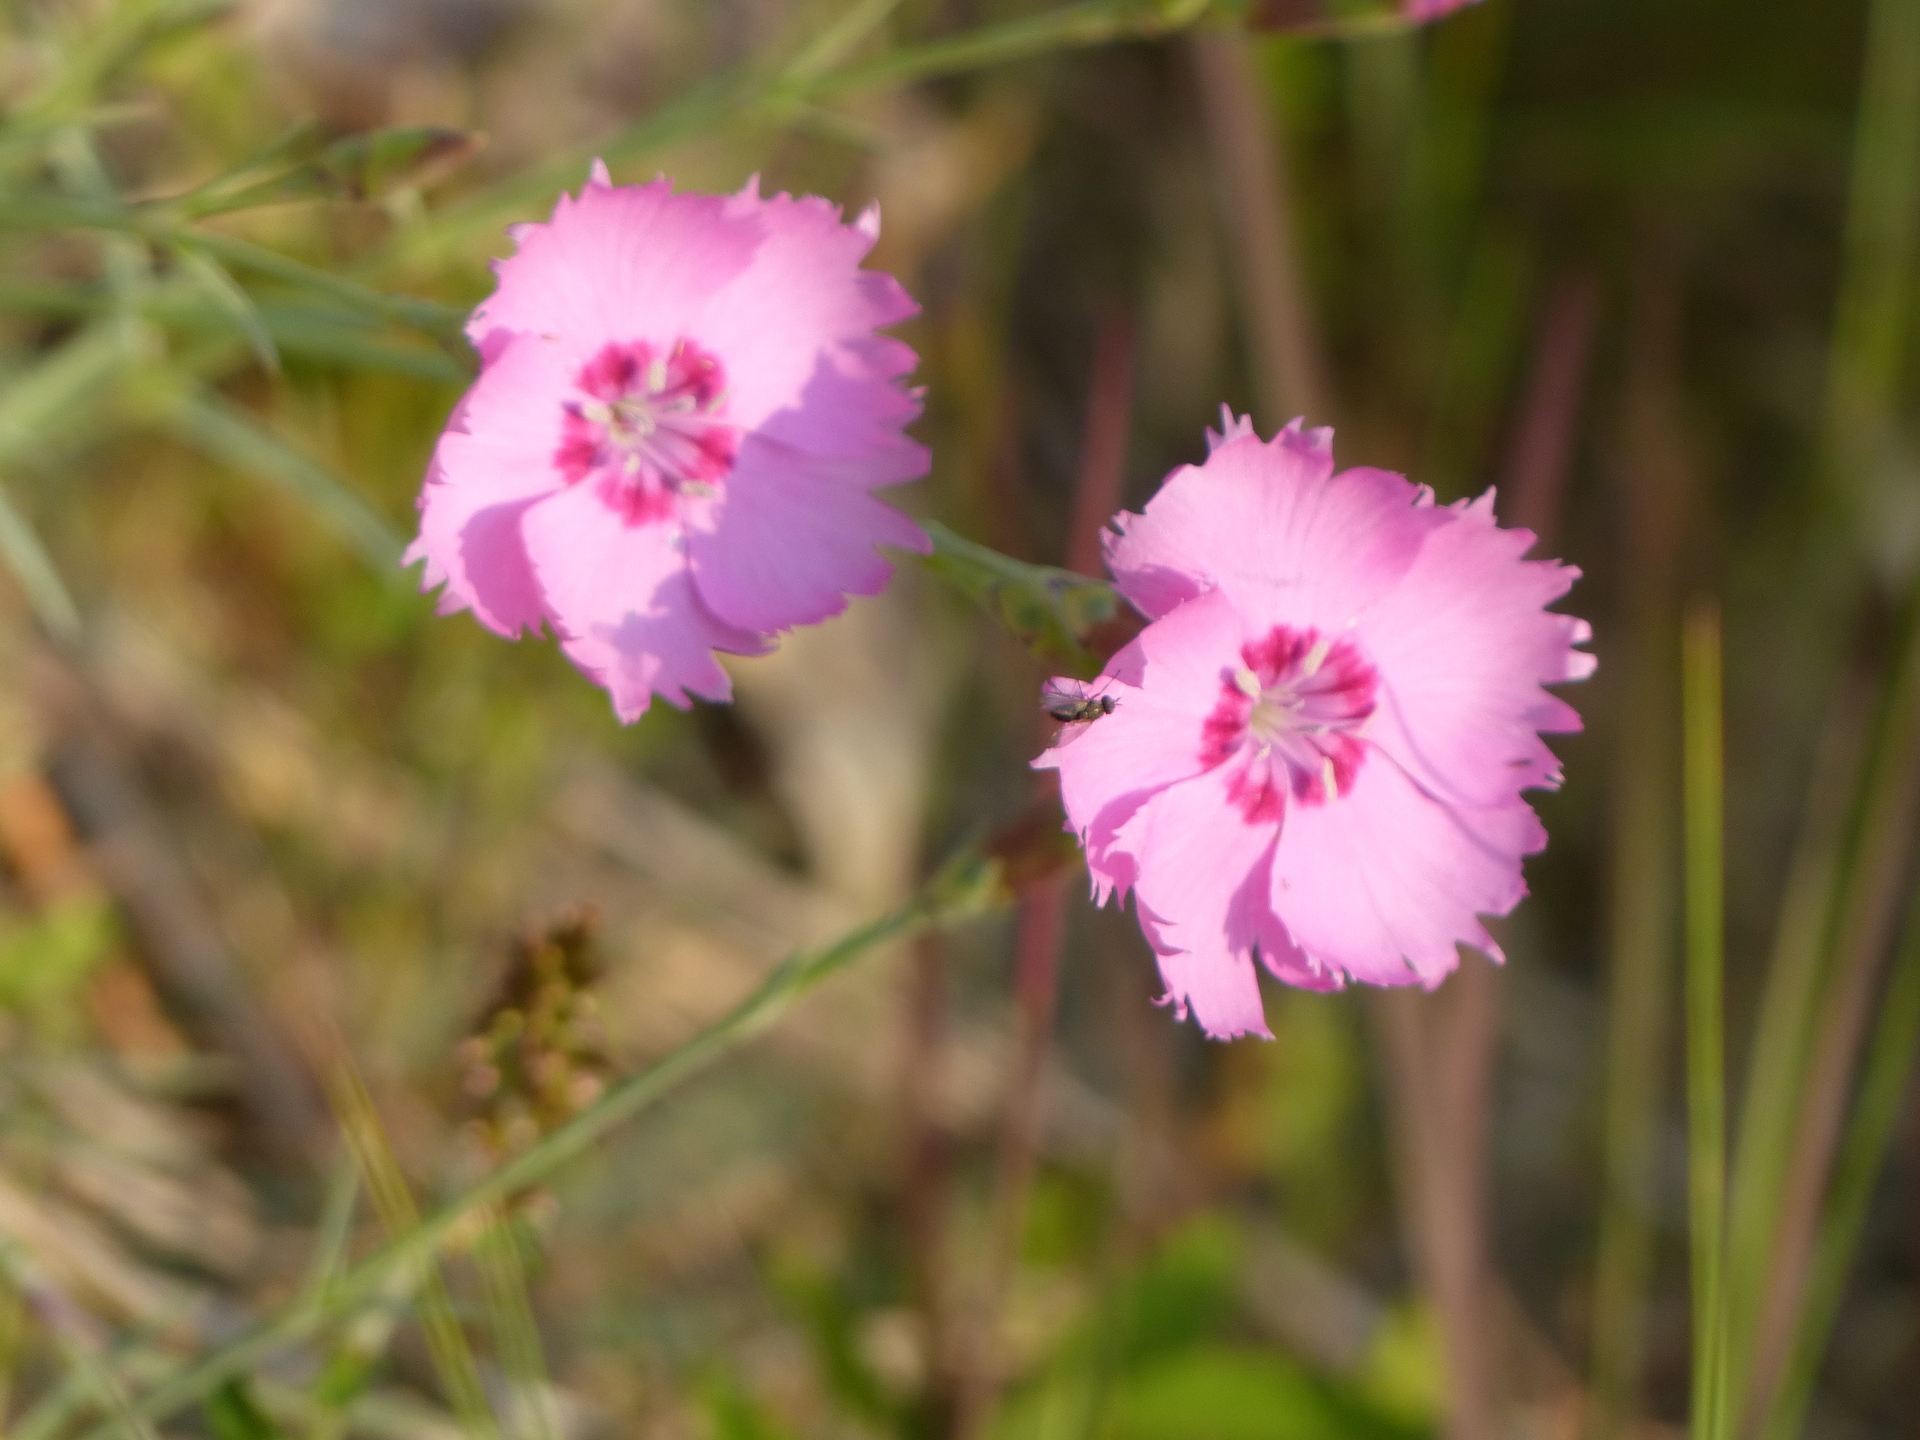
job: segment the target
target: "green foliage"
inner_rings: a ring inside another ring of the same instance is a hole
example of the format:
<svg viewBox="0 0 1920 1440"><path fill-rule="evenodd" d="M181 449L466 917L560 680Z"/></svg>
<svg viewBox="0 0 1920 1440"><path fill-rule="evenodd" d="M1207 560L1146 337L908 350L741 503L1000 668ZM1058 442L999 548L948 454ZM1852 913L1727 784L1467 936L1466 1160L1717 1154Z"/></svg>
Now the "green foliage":
<svg viewBox="0 0 1920 1440"><path fill-rule="evenodd" d="M209 1395L204 1406L207 1424L215 1440L282 1440L286 1433L260 1408L249 1383L235 1378L223 1384Z"/></svg>
<svg viewBox="0 0 1920 1440"><path fill-rule="evenodd" d="M436 182L464 165L481 147L480 137L441 127L393 127L328 140L316 126L302 126L244 165L175 201L172 206L182 217L192 219L265 205L315 199L375 200L401 188L415 188Z"/></svg>
<svg viewBox="0 0 1920 1440"><path fill-rule="evenodd" d="M899 1407L863 1357L858 1341L862 1311L840 1276L833 1275L795 1255L780 1258L770 1269L769 1280L807 1336L820 1378L837 1408L848 1415L885 1429L895 1429L900 1419Z"/></svg>
<svg viewBox="0 0 1920 1440"><path fill-rule="evenodd" d="M1236 1226L1222 1217L1212 1216L1195 1220L1171 1236L1120 1291L1116 1303L1117 1328L1111 1340L1114 1363L1120 1371L1130 1371L1185 1350L1219 1330L1234 1313L1243 1242Z"/></svg>
<svg viewBox="0 0 1920 1440"><path fill-rule="evenodd" d="M924 526L936 547L925 563L935 573L980 605L1046 664L1085 677L1096 673L1100 664L1088 646L1096 630L1119 615L1120 600L1110 585L1063 569L1018 561L961 537L936 522Z"/></svg>
<svg viewBox="0 0 1920 1440"><path fill-rule="evenodd" d="M1098 1435L1104 1440L1410 1440L1430 1432L1400 1425L1312 1376L1301 1366L1269 1351L1244 1347L1206 1345L1193 1348L1116 1380Z"/></svg>
<svg viewBox="0 0 1920 1440"><path fill-rule="evenodd" d="M120 935L112 904L97 894L80 894L55 902L30 921L0 928L0 1005L47 1023L67 1010L90 971L110 954Z"/></svg>
<svg viewBox="0 0 1920 1440"><path fill-rule="evenodd" d="M1357 1389L1380 1414L1424 1433L1437 1428L1445 1412L1446 1383L1443 1336L1440 1318L1431 1305L1414 1302L1390 1307L1379 1327L1357 1380Z"/></svg>
<svg viewBox="0 0 1920 1440"><path fill-rule="evenodd" d="M725 1370L715 1367L701 1387L709 1440L790 1440L792 1432L778 1422Z"/></svg>
<svg viewBox="0 0 1920 1440"><path fill-rule="evenodd" d="M1216 1214L1183 1225L1093 1304L1084 1323L1067 1334L1041 1374L1010 1401L996 1433L1004 1440L1091 1434L1103 1440L1236 1440L1240 1437L1312 1437L1316 1440L1410 1440L1433 1433L1438 1362L1437 1334L1430 1316L1383 1326L1364 1368L1352 1375L1328 1374L1272 1347L1250 1343L1242 1300L1248 1238L1236 1222Z"/></svg>

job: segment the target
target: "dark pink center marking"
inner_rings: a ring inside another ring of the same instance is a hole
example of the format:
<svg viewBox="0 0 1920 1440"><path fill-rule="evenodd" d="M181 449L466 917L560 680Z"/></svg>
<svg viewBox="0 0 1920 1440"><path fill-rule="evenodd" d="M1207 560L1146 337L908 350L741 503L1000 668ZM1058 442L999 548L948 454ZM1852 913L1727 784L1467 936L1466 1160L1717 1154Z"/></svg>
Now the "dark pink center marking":
<svg viewBox="0 0 1920 1440"><path fill-rule="evenodd" d="M696 345L682 339L664 356L644 342L607 344L580 372L575 383L581 397L563 402L562 438L553 460L570 485L593 479L598 496L629 526L667 519L676 513L681 497L715 496L733 467L740 433L721 417L725 407L724 374L718 360Z"/></svg>
<svg viewBox="0 0 1920 1440"><path fill-rule="evenodd" d="M1299 805L1318 805L1349 792L1366 753L1359 732L1374 711L1377 674L1350 641L1325 639L1313 631L1276 626L1265 638L1242 646L1240 667L1223 673L1220 699L1203 726L1202 761L1209 768L1226 763L1236 767L1229 780L1229 795L1250 823L1280 820L1289 796Z"/></svg>

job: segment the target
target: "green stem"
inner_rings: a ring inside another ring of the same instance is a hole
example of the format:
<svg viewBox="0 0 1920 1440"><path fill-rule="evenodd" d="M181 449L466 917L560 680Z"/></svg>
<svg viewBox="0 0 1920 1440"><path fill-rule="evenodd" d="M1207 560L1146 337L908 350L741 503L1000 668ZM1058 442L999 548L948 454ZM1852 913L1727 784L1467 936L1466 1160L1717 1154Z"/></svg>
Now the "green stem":
<svg viewBox="0 0 1920 1440"><path fill-rule="evenodd" d="M812 44L782 70L742 69L699 85L672 103L600 142L571 148L544 165L471 196L400 235L367 263L368 274L422 266L443 259L473 239L550 202L556 191L578 183L596 155L611 165L627 164L727 123L759 123L782 127L806 116L820 99L875 91L1031 58L1053 51L1169 34L1198 20L1209 0L1083 0L1077 3L983 27L963 34L899 48L873 59L822 71L815 68L824 50ZM866 0L857 0L842 33L857 34L874 16Z"/></svg>
<svg viewBox="0 0 1920 1440"><path fill-rule="evenodd" d="M1724 1241L1726 1170L1723 985L1724 946L1723 887L1724 804L1720 621L1717 607L1705 601L1689 609L1683 643L1684 785L1686 869L1686 997L1689 1173L1694 1347L1691 1434L1694 1440L1719 1440L1725 1431Z"/></svg>
<svg viewBox="0 0 1920 1440"><path fill-rule="evenodd" d="M408 1234L396 1238L316 1294L312 1289L249 1331L133 1399L130 1413L155 1422L179 1412L231 1377L245 1373L271 1354L369 1299L395 1271L419 1267L472 1213L503 1201L543 1181L684 1082L767 1029L801 996L861 955L918 930L967 918L1000 901L999 866L970 850L949 863L909 902L823 949L797 953L778 965L754 991L706 1029L608 1090L599 1101L447 1203ZM104 1422L85 1432L81 1440L111 1440L117 1422Z"/></svg>
<svg viewBox="0 0 1920 1440"><path fill-rule="evenodd" d="M1876 1182L1899 1120L1920 1041L1920 899L1910 906L1895 970L1879 1010L1879 1016L1817 1238L1805 1298L1797 1319L1778 1398L1767 1418L1764 1440L1789 1440L1800 1433L1812 1390L1839 1307Z"/></svg>
<svg viewBox="0 0 1920 1440"><path fill-rule="evenodd" d="M948 38L905 47L828 74L805 87L808 98L821 99L861 90L887 88L1033 58L1058 49L1089 47L1125 39L1151 38L1175 32L1194 22L1206 8L1210 0L1084 0L1080 3L1021 17Z"/></svg>
<svg viewBox="0 0 1920 1440"><path fill-rule="evenodd" d="M1872 0L1850 176L1844 257L1827 381L1823 458L1829 483L1876 466L1890 441L1906 347L1914 251L1920 234L1920 4L1914 0Z"/></svg>

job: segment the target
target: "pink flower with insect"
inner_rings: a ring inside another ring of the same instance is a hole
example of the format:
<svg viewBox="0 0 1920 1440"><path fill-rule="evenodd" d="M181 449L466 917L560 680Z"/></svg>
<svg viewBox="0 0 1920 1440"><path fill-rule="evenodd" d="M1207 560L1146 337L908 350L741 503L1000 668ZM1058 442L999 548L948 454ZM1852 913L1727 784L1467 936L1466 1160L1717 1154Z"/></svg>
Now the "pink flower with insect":
<svg viewBox="0 0 1920 1440"><path fill-rule="evenodd" d="M918 394L901 384L917 359L904 343L875 333L918 309L891 276L859 266L878 235L877 209L843 225L837 208L815 197L761 196L754 181L736 195L675 194L668 180L616 188L598 163L577 200L563 194L549 222L515 227L517 254L496 264L498 285L467 325L484 365L437 446L420 499L421 531L406 560L425 560L423 587L442 587L441 612L469 609L483 625L511 639L546 624L576 666L608 690L622 721L636 720L656 694L684 709L689 695L728 700L731 686L713 652L764 653L774 633L840 613L849 594L877 594L891 573L876 544L929 551L921 529L870 492L924 475L928 452L903 432L921 411Z"/></svg>
<svg viewBox="0 0 1920 1440"><path fill-rule="evenodd" d="M1399 475L1363 467L1334 473L1330 430L1291 425L1270 443L1228 414L1203 466L1176 469L1140 515L1121 513L1105 546L1117 587L1151 622L1087 688L1054 681L1048 703L1061 715L1067 698L1101 697L1100 714L1083 705L1035 767L1058 770L1069 824L1085 845L1096 901L1131 892L1172 1003L1217 1038L1267 1034L1254 960L1289 984L1325 990L1353 982L1436 985L1455 967L1460 942L1500 955L1479 917L1507 913L1525 894L1520 861L1545 846L1546 833L1520 791L1558 785L1560 768L1539 734L1579 730L1578 714L1540 687L1584 678L1594 669L1585 622L1545 610L1579 575L1558 562L1522 560L1534 536L1495 524L1491 494L1446 506Z"/></svg>

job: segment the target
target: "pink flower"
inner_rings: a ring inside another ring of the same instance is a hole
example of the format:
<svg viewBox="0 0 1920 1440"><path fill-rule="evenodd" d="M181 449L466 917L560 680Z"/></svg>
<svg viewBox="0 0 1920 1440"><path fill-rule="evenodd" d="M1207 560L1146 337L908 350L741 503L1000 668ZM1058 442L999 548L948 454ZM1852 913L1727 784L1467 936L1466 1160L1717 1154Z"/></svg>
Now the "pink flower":
<svg viewBox="0 0 1920 1440"><path fill-rule="evenodd" d="M1458 942L1500 955L1479 916L1506 913L1525 895L1521 858L1543 848L1547 835L1519 792L1558 784L1560 768L1539 733L1579 730L1578 714L1540 686L1584 678L1594 669L1585 622L1542 609L1567 591L1579 571L1550 561L1522 561L1534 536L1495 524L1491 494L1445 507L1401 476L1365 467L1334 474L1330 430L1289 427L1269 443L1229 415L1203 466L1176 469L1141 515L1121 513L1105 545L1117 588L1152 621L1086 692L1112 698L1111 712L1067 729L1034 766L1058 770L1068 819L1085 846L1097 902L1130 891L1173 1004L1215 1038L1267 1033L1253 959L1287 984L1326 990L1351 982L1436 985L1456 966Z"/></svg>
<svg viewBox="0 0 1920 1440"><path fill-rule="evenodd" d="M755 181L733 196L674 194L669 181L616 188L598 163L577 200L563 194L549 223L516 226L517 254L496 264L498 287L467 325L484 365L437 446L420 499L422 529L406 560L425 560L423 588L442 586L441 612L470 609L483 624L510 639L547 624L577 667L608 689L622 721L637 720L656 693L684 709L691 694L724 701L731 687L713 652L764 653L773 633L840 613L849 594L877 594L891 573L876 544L930 550L921 529L870 492L924 475L928 453L902 431L920 412L919 396L899 383L917 362L906 344L874 333L918 309L891 276L859 267L878 234L877 209L843 225L837 208L818 198L760 197Z"/></svg>

